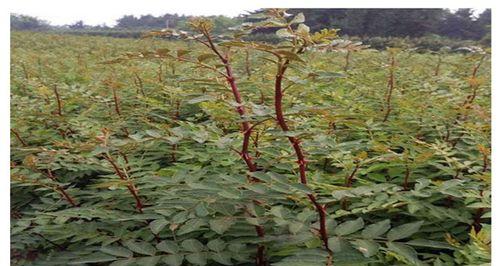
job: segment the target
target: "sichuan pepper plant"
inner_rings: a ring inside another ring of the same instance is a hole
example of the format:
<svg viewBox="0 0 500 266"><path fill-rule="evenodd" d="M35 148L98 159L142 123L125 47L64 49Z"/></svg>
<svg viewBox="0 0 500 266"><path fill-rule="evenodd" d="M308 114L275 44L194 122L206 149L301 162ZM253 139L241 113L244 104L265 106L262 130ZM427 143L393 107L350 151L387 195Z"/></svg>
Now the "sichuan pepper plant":
<svg viewBox="0 0 500 266"><path fill-rule="evenodd" d="M11 260L14 265L402 265L470 265L490 262L490 84L489 51L480 49L465 55L444 50L439 55L407 50L378 51L339 38L337 29L310 32L301 13L291 17L283 9L270 9L253 15L255 23L245 23L224 36L212 34L210 20L199 18L191 21L191 33L169 29L147 33L148 38L137 40L17 33L12 34L11 97L12 120L11 127ZM263 27L275 30L282 42L275 44L248 41L247 35ZM388 108L387 91L392 89ZM387 85L393 75L393 87Z"/></svg>

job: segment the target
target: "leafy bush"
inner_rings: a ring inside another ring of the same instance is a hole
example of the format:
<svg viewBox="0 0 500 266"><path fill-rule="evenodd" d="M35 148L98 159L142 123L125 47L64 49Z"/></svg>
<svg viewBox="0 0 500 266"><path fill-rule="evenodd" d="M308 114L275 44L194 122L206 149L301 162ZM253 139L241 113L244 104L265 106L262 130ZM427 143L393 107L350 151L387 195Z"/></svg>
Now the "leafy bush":
<svg viewBox="0 0 500 266"><path fill-rule="evenodd" d="M213 37L209 20L192 20L193 34L168 30L150 33L151 37L178 36L183 41L137 40L14 32L12 36L11 122L11 259L13 265L426 265L479 265L490 261L490 83L489 55L485 53L459 54L432 54L394 48L379 52L351 42L339 41L335 29L310 34L302 15L286 18L282 9L263 12L264 21L237 29L239 35L269 23L282 25L277 34L283 41L277 45Z"/></svg>

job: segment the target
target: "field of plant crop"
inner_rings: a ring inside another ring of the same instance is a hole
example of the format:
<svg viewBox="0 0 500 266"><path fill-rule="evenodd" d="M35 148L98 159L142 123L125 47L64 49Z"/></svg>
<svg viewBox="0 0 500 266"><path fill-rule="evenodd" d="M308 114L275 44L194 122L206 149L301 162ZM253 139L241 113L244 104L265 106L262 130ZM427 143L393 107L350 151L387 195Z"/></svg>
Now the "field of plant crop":
<svg viewBox="0 0 500 266"><path fill-rule="evenodd" d="M480 49L464 54L443 49L441 53L395 49L377 51L356 43L338 40L334 29L311 34L299 13L292 21L278 12L269 15L276 25L284 25L277 33L284 41L278 44L252 43L238 37L212 37L208 20L192 21L194 34L168 31L153 32L145 39L121 39L22 32L11 32L11 259L13 265L272 265L281 266L358 265L486 265L490 260L490 51ZM178 40L161 40L164 35L179 36Z"/></svg>

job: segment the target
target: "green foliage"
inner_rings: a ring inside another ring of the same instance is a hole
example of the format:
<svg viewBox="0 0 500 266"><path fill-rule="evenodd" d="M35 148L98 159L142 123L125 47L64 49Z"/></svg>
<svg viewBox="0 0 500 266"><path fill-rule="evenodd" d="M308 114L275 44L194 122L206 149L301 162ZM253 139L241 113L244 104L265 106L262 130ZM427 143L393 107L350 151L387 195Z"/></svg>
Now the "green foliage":
<svg viewBox="0 0 500 266"><path fill-rule="evenodd" d="M308 195L314 195L326 211L326 225L334 265L465 265L488 263L490 259L490 83L489 55L482 49L468 54L446 53L418 53L410 49L373 50L351 42L339 42L336 30L314 31L304 24L304 16L287 17L284 10L273 10L256 24L243 24L231 37L213 38L214 45L229 58L243 101L235 101L219 57L188 33L170 30L154 32L149 35L181 37L182 41L150 39L135 40L13 32L11 72L11 261L16 265L254 265L258 247L263 247L270 265L323 265L331 259L319 236L320 220ZM275 121L274 88L276 64L285 61L291 64L283 80L285 116L291 130L281 131ZM280 43L275 45L240 39L256 27L279 26ZM291 137L299 138L307 157L308 184L298 183L299 168L293 149L286 140ZM245 121L253 124L249 151L258 171L250 171L239 153L244 136L240 127ZM392 111L384 123L385 94L390 70L394 75L394 90L391 97ZM207 20L191 21L196 29L210 31L216 27ZM260 225L265 231L264 237L255 234ZM395 65L387 66L389 56L394 56ZM240 106L245 106L245 116L237 114ZM346 53L350 53L349 64L345 69Z"/></svg>

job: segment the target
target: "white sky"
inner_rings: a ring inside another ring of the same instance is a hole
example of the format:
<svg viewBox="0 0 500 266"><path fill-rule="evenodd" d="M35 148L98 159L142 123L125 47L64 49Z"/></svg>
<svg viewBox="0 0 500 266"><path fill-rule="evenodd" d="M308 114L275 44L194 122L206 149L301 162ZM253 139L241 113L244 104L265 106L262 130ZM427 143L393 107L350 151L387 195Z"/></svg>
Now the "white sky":
<svg viewBox="0 0 500 266"><path fill-rule="evenodd" d="M82 19L87 24L96 25L105 23L110 26L114 25L116 20L124 15L133 15L137 16L150 14L156 16L171 13L190 15L219 15L234 16L263 7L318 7L329 8L364 7L438 7L445 8L472 7L483 11L485 2L478 1L456 0L451 4L444 4L437 1L420 0L417 5L415 1L397 1L401 2L415 2L413 3L390 3L373 5L373 1L359 1L355 3L337 3L333 4L323 0L249 0L203 0L120 0L15 0L10 3L10 12L34 16L47 21L54 25L70 24Z"/></svg>

